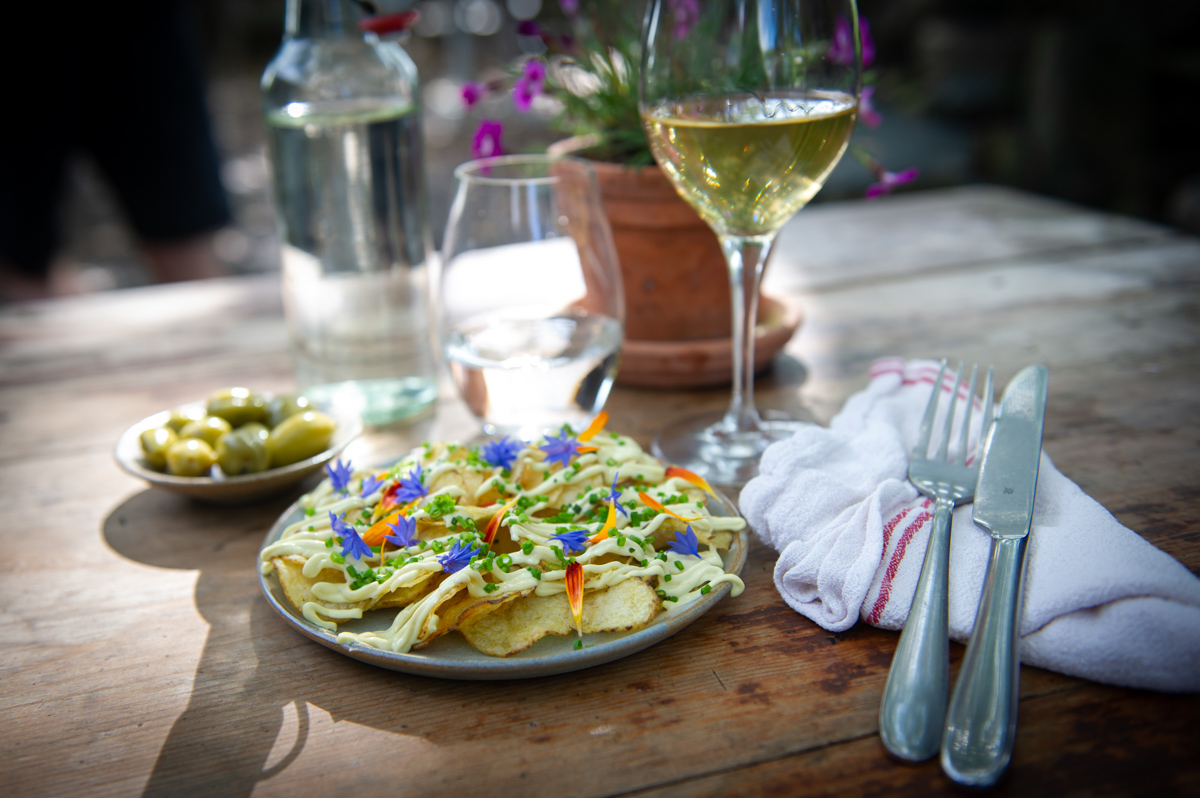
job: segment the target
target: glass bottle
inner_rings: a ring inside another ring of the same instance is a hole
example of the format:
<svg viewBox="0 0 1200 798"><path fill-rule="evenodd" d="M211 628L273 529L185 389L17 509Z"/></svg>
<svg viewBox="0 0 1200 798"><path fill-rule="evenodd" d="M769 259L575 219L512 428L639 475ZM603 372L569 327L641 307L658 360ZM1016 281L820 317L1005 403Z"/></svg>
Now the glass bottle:
<svg viewBox="0 0 1200 798"><path fill-rule="evenodd" d="M367 425L386 424L413 416L431 405L437 396L429 329L425 267L431 248L424 177L417 72L407 53L396 43L359 29L360 7L349 0L287 0L284 42L262 76L261 87L281 248L283 298L297 383L313 400L358 411Z"/></svg>

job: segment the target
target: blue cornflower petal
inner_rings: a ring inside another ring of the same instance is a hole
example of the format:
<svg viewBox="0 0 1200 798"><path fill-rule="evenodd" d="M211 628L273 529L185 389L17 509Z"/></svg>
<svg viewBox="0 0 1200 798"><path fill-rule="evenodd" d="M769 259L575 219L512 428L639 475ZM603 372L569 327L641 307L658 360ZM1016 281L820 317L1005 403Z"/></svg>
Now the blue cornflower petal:
<svg viewBox="0 0 1200 798"><path fill-rule="evenodd" d="M333 465L326 464L325 471L329 478L334 490L343 494L347 493L348 484L351 478L352 472L352 464L349 460L343 463L340 458Z"/></svg>
<svg viewBox="0 0 1200 798"><path fill-rule="evenodd" d="M620 474L615 474L609 498L618 513L629 517L629 510L620 503L620 491L617 490L616 484Z"/></svg>
<svg viewBox="0 0 1200 798"><path fill-rule="evenodd" d="M371 556L373 553L371 549L360 536L353 526L343 521L330 510L329 514L331 526L336 534L342 537L343 545L341 552L343 557L350 557L360 561Z"/></svg>
<svg viewBox="0 0 1200 798"><path fill-rule="evenodd" d="M428 495L428 490L422 483L422 466L418 463L415 468L411 470L407 476L401 478L397 485L395 496L397 503L404 504L421 498Z"/></svg>
<svg viewBox="0 0 1200 798"><path fill-rule="evenodd" d="M558 461L564 469L569 466L571 458L577 454L580 447L579 442L564 429L558 437L547 437L545 445L538 448L546 454L545 462L552 463Z"/></svg>
<svg viewBox="0 0 1200 798"><path fill-rule="evenodd" d="M369 475L362 480L360 495L361 498L366 498L374 493L378 490L379 486L383 484L385 480L381 478L377 478L373 475Z"/></svg>
<svg viewBox="0 0 1200 798"><path fill-rule="evenodd" d="M500 439L487 442L483 447L480 454L482 460L492 466L512 470L517 456L523 447L523 443L519 441L512 441L507 435Z"/></svg>
<svg viewBox="0 0 1200 798"><path fill-rule="evenodd" d="M551 536L551 540L559 542L563 548L564 554L572 554L584 551L587 545L587 540L589 533L585 530L580 529L570 531L563 533L557 533Z"/></svg>
<svg viewBox="0 0 1200 798"><path fill-rule="evenodd" d="M403 516L398 516L396 524L385 522L386 526L394 531L395 535L385 535L384 539L401 548L406 548L412 545L416 540L416 519Z"/></svg>
<svg viewBox="0 0 1200 798"><path fill-rule="evenodd" d="M474 545L465 543L461 540L457 540L446 554L438 556L437 560L441 564L443 571L449 574L455 573L468 565L476 550Z"/></svg>
<svg viewBox="0 0 1200 798"><path fill-rule="evenodd" d="M676 533L675 539L668 544L668 549L680 555L691 555L697 557L701 557L698 548L699 543L697 537L688 524L684 533Z"/></svg>

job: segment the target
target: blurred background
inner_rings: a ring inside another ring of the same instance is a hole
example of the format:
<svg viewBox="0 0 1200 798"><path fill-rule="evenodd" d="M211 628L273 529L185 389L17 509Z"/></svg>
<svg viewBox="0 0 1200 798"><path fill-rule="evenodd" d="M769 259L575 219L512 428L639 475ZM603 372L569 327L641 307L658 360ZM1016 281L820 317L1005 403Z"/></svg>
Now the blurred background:
<svg viewBox="0 0 1200 798"><path fill-rule="evenodd" d="M860 13L869 20L877 51L875 103L884 116L878 129L860 128L855 139L892 171L917 166L921 175L905 192L973 182L1000 183L1200 232L1200 160L1190 108L1200 93L1200 47L1196 46L1200 3L1113 0L860 0ZM515 56L538 49L537 38L517 35L519 22L560 13L555 0L402 0L378 4L388 12L414 5L422 17L403 42L421 74L430 207L435 244L440 244L456 165L470 158L471 138L481 117L503 119L507 151L540 151L558 136L547 125L551 110L536 104L531 114L518 115L503 94L467 112L459 96L463 82L500 76ZM265 273L279 269L258 79L281 42L284 0L183 0L184 15L201 53L209 110L233 222L217 232L212 244L220 269L231 274ZM97 165L85 157L70 158L60 210L61 244L53 269L56 293L86 292L147 284L154 280L121 207ZM873 176L859 161L846 157L815 202L861 197Z"/></svg>

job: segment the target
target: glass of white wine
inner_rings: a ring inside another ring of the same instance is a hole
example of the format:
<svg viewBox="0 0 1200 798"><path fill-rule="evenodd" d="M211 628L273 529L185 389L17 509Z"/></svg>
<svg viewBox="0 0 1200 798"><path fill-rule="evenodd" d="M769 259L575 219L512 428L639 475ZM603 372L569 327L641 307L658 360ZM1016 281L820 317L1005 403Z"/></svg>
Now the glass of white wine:
<svg viewBox="0 0 1200 798"><path fill-rule="evenodd" d="M818 192L845 150L856 122L861 83L861 49L855 0L654 0L648 8L644 24L639 103L643 125L656 159L679 193L718 234L728 262L733 316L733 388L731 405L723 415L684 419L661 430L654 443L655 454L725 487L739 487L757 473L758 459L769 444L793 433L800 422L777 416L765 420L753 402L754 338L759 280L778 229Z"/></svg>

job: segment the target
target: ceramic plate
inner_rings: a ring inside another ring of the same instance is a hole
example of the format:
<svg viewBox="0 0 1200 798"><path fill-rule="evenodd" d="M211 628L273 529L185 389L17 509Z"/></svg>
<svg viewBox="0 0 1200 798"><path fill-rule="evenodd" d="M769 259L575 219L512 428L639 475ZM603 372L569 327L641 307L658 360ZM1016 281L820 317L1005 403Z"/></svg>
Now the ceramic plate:
<svg viewBox="0 0 1200 798"><path fill-rule="evenodd" d="M358 644L342 645L336 641L336 635L309 622L287 601L274 570L267 576L260 571L260 582L268 602L285 621L302 634L335 651L362 662L409 674L467 680L518 679L566 673L609 662L638 652L677 633L704 614L730 593L731 586L724 582L677 613L659 613L651 623L637 631L584 634L582 650L573 649L577 637L548 635L523 652L506 658L493 657L480 653L457 634L447 634L424 649L408 653L395 653ZM340 622L339 631L359 632L386 629L400 610L393 608L364 613L363 619ZM726 572L740 574L748 552L748 529L735 534L733 545L722 554ZM303 517L303 510L295 503L275 523L263 542L262 549L278 540L287 526ZM709 501L709 511L716 516L737 516L737 512L725 497L719 494Z"/></svg>
<svg viewBox="0 0 1200 798"><path fill-rule="evenodd" d="M122 434L114 450L114 457L121 468L131 475L142 479L154 486L204 501L219 503L239 503L265 497L277 493L298 482L332 459L362 432L362 423L356 414L340 412L335 409L320 407L322 411L332 416L338 424L330 447L316 456L290 465L257 473L237 476L222 476L218 468L216 477L187 477L175 476L151 469L144 463L139 436L145 430L163 426L170 415L170 410L161 411L133 425ZM182 407L204 409L204 402L194 402Z"/></svg>

